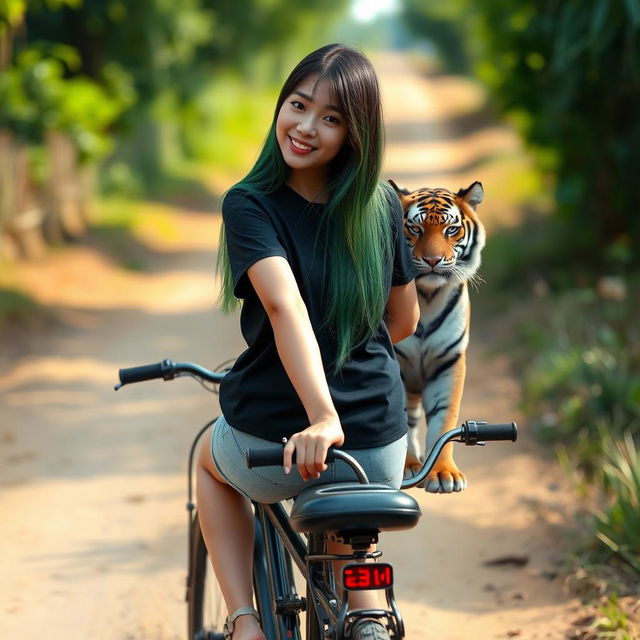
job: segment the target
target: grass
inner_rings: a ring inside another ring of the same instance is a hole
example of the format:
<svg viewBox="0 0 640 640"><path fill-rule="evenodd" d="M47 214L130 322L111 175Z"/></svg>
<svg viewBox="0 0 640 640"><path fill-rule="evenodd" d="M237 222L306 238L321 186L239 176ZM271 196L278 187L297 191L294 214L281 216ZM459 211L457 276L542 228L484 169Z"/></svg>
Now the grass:
<svg viewBox="0 0 640 640"><path fill-rule="evenodd" d="M604 603L599 607L598 616L592 625L598 639L613 638L617 640L634 640L639 637L632 628L630 618L626 611L620 605L617 596L613 595L606 599Z"/></svg>
<svg viewBox="0 0 640 640"><path fill-rule="evenodd" d="M10 263L0 263L0 331L4 331L10 325L25 327L40 320L44 315L42 308L29 294L25 287L21 283L15 268Z"/></svg>
<svg viewBox="0 0 640 640"><path fill-rule="evenodd" d="M6 286L0 283L0 330L10 323L22 324L29 322L38 309L37 303L25 292L19 289L16 285L10 286Z"/></svg>
<svg viewBox="0 0 640 640"><path fill-rule="evenodd" d="M608 503L604 509L596 513L596 536L601 552L614 555L626 563L640 575L640 456L630 432L626 432L620 440L603 440L605 459L602 470L604 491L609 495Z"/></svg>
<svg viewBox="0 0 640 640"><path fill-rule="evenodd" d="M498 340L502 351L508 351L521 381L523 409L542 440L556 447L561 462L576 480L576 490L584 499L585 520L580 534L572 540L582 562L598 567L613 564L627 582L637 582L640 574L640 461L637 450L640 439L640 327L636 301L631 293L639 289L640 276L625 268L624 259L610 263L614 276L603 277L602 272L582 265L578 256L561 251L564 241L562 226L542 215L524 222L523 227L500 231L489 245L485 264L489 286L482 304L485 313L491 307L500 327L509 327ZM592 636L627 638L616 630L614 635Z"/></svg>
<svg viewBox="0 0 640 640"><path fill-rule="evenodd" d="M581 627L573 637L580 640L640 640L640 633L638 625L640 612L638 602L631 598L620 598L614 594L603 597L593 606L590 613L582 617L576 626Z"/></svg>

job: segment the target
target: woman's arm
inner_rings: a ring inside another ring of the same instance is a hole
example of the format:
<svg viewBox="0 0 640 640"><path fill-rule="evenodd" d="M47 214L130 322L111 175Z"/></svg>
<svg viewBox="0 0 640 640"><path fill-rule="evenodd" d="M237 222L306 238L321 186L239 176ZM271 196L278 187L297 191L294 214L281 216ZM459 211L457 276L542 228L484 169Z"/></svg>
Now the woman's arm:
<svg viewBox="0 0 640 640"><path fill-rule="evenodd" d="M408 283L408 284L391 287L386 310L385 322L393 344L401 341L415 332L420 316L415 280Z"/></svg>
<svg viewBox="0 0 640 640"><path fill-rule="evenodd" d="M293 435L284 450L284 466L286 471L290 470L292 452L296 450L297 464L303 480L319 476L320 472L326 469L325 458L329 446L343 444L344 436L326 381L321 355L305 304L300 294L295 278L288 262L283 257L273 256L258 261L248 269L247 274L269 318L273 329L277 350L283 365L305 409L310 425L307 429Z"/></svg>

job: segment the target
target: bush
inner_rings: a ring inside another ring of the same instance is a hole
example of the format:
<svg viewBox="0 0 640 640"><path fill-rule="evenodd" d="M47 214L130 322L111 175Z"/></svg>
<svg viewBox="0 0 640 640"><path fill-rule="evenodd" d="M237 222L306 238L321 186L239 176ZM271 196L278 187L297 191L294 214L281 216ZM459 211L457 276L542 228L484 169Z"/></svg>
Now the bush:
<svg viewBox="0 0 640 640"><path fill-rule="evenodd" d="M637 448L640 437L640 331L633 299L620 299L624 292L623 281L601 279L600 296L593 289L584 288L542 298L540 306L521 323L518 335L518 358L523 370L523 408L536 424L539 435L546 441L555 443L565 466L576 468L580 477L590 482L592 500L602 507L586 506L592 523L588 526L587 554L591 562L606 563L614 556L640 575L640 457ZM615 291L618 299L606 299Z"/></svg>
<svg viewBox="0 0 640 640"><path fill-rule="evenodd" d="M568 293L547 302L541 315L530 318L522 325L520 335L534 352L521 355L530 362L523 376L523 405L525 410L537 423L540 435L546 440L566 445L578 467L591 477L597 474L603 460L603 438L620 438L627 432L634 438L640 437L640 339L631 301L605 301L591 290L585 289Z"/></svg>

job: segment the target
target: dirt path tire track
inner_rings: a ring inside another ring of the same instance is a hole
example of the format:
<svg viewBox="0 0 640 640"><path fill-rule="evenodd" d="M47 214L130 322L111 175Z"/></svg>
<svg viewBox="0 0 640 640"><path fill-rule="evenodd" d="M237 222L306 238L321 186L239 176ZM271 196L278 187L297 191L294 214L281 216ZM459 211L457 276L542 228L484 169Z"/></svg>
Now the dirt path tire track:
<svg viewBox="0 0 640 640"><path fill-rule="evenodd" d="M176 210L181 240L153 248L152 269L144 274L128 273L104 256L84 247L68 247L39 264L25 266L22 274L36 297L52 309L57 321L13 340L0 351L0 460L2 543L0 554L0 637L10 639L176 640L184 637L185 620L184 591L186 548L186 457L193 433L217 411L217 399L188 381L154 382L113 392L117 368L171 357L212 366L237 353L242 345L235 319L224 318L214 308L213 268L219 219L213 215ZM559 563L555 526L561 522L561 482L525 434L516 448L503 444L458 453L471 485L461 496L433 496L414 490L425 514L419 526L410 532L383 537L385 556L396 564L399 599L410 639L561 638L573 603L564 593L558 578L550 579ZM474 97L474 88L460 81L423 78L410 68L406 59L395 57L379 61L392 127L386 173L411 187L434 182L457 187L469 182L465 170L474 166L463 156L483 138L478 131L466 146L450 136L451 110ZM516 386L503 360L485 361L483 332L479 324L474 330L463 416L502 420L515 418ZM522 568L487 568L482 561L504 554L526 555L530 561ZM502 130L494 144L513 145L515 141ZM439 157L446 172L424 164Z"/></svg>

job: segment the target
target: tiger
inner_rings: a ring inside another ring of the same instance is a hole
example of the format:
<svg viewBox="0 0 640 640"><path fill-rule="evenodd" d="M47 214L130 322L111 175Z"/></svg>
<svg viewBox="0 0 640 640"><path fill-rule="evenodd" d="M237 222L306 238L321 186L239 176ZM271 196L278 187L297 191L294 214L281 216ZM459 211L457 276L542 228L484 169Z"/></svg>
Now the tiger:
<svg viewBox="0 0 640 640"><path fill-rule="evenodd" d="M415 475L422 465L418 429L418 423L424 410L427 426L427 435L424 451L425 457L440 435L457 426L466 370L466 350L469 338L470 305L467 284L480 279L477 273L486 239L485 230L476 211L484 196L482 184L477 181L455 193L443 188L421 188L411 192L398 186L389 179L400 200L404 213L404 235L412 251L413 262L419 271L416 281L420 311L420 319L415 333L394 346L406 393L406 402L409 430L405 477ZM431 493L461 492L467 485L466 477L453 460L452 443L448 443L435 466L424 482L424 488Z"/></svg>

